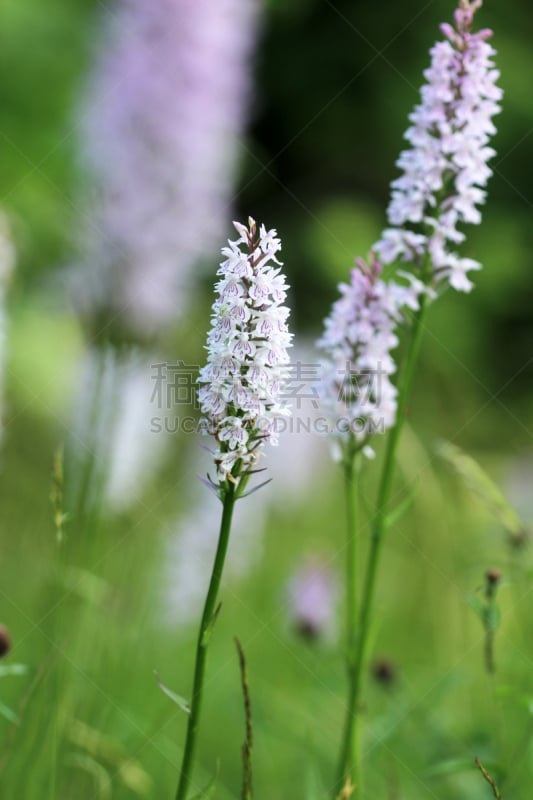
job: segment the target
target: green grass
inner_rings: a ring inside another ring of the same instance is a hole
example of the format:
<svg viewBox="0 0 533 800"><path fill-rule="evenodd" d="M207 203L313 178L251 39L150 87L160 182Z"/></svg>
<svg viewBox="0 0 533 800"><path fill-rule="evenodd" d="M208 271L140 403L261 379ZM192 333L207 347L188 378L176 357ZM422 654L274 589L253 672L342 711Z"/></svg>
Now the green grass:
<svg viewBox="0 0 533 800"><path fill-rule="evenodd" d="M184 442L176 441L172 463L125 516L106 520L82 540L74 517L66 525L67 539L62 555L58 554L49 499L53 451L65 432L60 425L62 400L44 410L36 399L26 406L17 393L19 407L7 429L1 486L2 530L2 622L10 629L15 647L5 662L27 664L27 675L3 677L1 701L20 715L19 726L0 719L3 799L173 797L177 780L186 716L159 689L152 671L157 670L165 684L185 697L190 690L195 624L173 629L166 621L162 590L169 523L188 503L173 487L177 477L189 469ZM364 764L369 797L392 798L397 783L401 797L483 800L490 790L472 764L475 756L491 767L515 800L528 800L532 765L530 759L533 643L530 604L532 571L530 550L510 551L502 528L431 450L432 440L420 441L410 429L402 443L396 502L416 485L413 505L387 534L384 568L380 580L372 658L385 657L396 664L397 681L387 689L370 680L365 696ZM236 798L240 791L240 748L244 738L244 718L234 635L238 635L246 652L254 715L254 775L257 797L322 799L331 784L342 719L345 685L341 645L304 643L293 634L287 620L285 582L305 552L321 552L342 572L343 532L341 484L327 461L298 508L271 508L261 561L245 578L226 582L222 593L223 607L212 638L196 781L201 785L217 772L217 799ZM482 584L485 569L500 566L507 580L500 590L502 623L496 637L497 676L487 677L483 663L483 629L468 601ZM364 496L373 501L378 465L368 465ZM27 313L13 320L13 340L24 337ZM54 325L42 329L54 342ZM368 530L365 520L361 536L365 548Z"/></svg>

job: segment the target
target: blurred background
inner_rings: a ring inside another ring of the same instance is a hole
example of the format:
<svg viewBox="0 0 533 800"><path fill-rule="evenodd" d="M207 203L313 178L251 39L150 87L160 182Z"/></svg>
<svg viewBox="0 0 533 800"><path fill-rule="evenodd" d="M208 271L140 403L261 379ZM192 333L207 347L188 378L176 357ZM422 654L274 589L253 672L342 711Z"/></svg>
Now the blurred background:
<svg viewBox="0 0 533 800"><path fill-rule="evenodd" d="M314 364L313 342L356 255L364 255L380 234L403 135L440 22L450 18L454 5L443 0L378 4L341 0L268 0L166 0L93 3L75 0L2 0L0 31L0 205L8 219L17 256L3 315L5 358L0 492L2 573L0 623L8 629L12 649L0 664L0 776L2 798L172 798L177 780L186 717L157 686L154 669L171 689L187 697L190 687L195 632L216 536L218 509L196 477L210 466L198 437L170 430L177 409L154 400L154 363L201 365L219 252L234 220L254 215L282 237L298 360ZM413 490L415 499L387 540L367 697L364 753L368 798L483 800L491 791L471 764L477 754L499 776L506 799L530 800L533 775L533 681L532 558L525 534L533 516L533 416L531 363L533 105L530 98L532 17L527 2L486 3L478 24L493 28L505 95L483 224L469 229L464 254L483 262L471 295L446 292L431 308L400 458L396 500ZM254 771L257 798L319 800L329 792L346 696L341 642L343 550L342 484L321 436L288 434L269 458L273 483L238 508L220 618L213 638L197 774L198 791L216 773L219 800L238 797L244 723L234 636L239 635L248 659L255 724ZM503 571L495 676L487 676L483 661L483 630L474 607L489 567ZM437 440L449 440L475 458L507 498L466 468L438 453ZM371 509L381 456L365 472L363 492ZM59 548L50 493L68 516ZM54 453L64 444L64 480L53 474Z"/></svg>

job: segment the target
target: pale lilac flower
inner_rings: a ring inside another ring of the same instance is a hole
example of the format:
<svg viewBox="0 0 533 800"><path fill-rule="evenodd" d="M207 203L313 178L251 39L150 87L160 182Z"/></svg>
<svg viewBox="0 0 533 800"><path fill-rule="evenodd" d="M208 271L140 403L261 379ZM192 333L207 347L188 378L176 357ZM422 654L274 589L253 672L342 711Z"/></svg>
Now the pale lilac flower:
<svg viewBox="0 0 533 800"><path fill-rule="evenodd" d="M338 443L363 448L365 455L372 456L373 452L366 444L375 432L382 433L394 425L397 405L397 390L390 378L397 368L390 352L399 344L396 329L408 309L417 311L419 295L426 289L420 281L406 274L401 273L407 280L406 286L394 281L386 282L381 278L382 265L375 259L370 266L358 258L349 284L340 284L341 297L335 302L329 317L325 320L325 332L317 344L325 354L320 390L323 406L333 421L335 438Z"/></svg>
<svg viewBox="0 0 533 800"><path fill-rule="evenodd" d="M336 631L336 616L338 596L337 587L337 578L330 568L319 559L314 558L306 563L297 570L290 580L288 588L289 610L292 625L296 632L309 639L324 638L332 638Z"/></svg>
<svg viewBox="0 0 533 800"><path fill-rule="evenodd" d="M114 314L137 335L153 334L186 310L199 261L210 257L230 219L231 196L241 137L246 120L251 83L251 59L257 37L260 5L257 0L121 0L106 15L110 26L92 76L81 119L82 157L95 179L96 194L86 230L86 263L72 281L82 312Z"/></svg>
<svg viewBox="0 0 533 800"><path fill-rule="evenodd" d="M400 259L419 269L425 280L448 281L451 286L460 291L469 291L473 285L467 274L482 267L473 259L459 257L454 248L466 238L458 228L462 223L479 224L481 220L480 206L485 200L485 187L492 173L487 163L496 153L488 144L495 130L492 119L500 110L502 90L496 85L499 75L492 62L495 51L487 41L493 33L489 29L471 33L474 14L481 5L481 0L462 0L454 16L454 28L446 23L440 27L446 39L435 44L431 51L431 65L424 73L427 83L421 88L421 100L410 116L411 125L404 136L412 147L401 153L397 163L403 174L392 183L392 196L388 211L389 227L373 247L379 258L387 264Z"/></svg>
<svg viewBox="0 0 533 800"><path fill-rule="evenodd" d="M215 286L218 296L213 306L212 326L208 336L208 363L200 372L198 394L208 432L215 436L219 447L214 456L219 477L225 479L238 463L246 470L256 462L264 442L277 444L276 423L283 417L289 415L289 409L281 395L287 377L288 349L292 338L287 325L289 310L284 304L287 288L277 255L282 246L275 230L267 231L263 224L258 229L254 220L250 217L248 227L234 223L240 238L221 250L225 257L217 273L221 278Z"/></svg>

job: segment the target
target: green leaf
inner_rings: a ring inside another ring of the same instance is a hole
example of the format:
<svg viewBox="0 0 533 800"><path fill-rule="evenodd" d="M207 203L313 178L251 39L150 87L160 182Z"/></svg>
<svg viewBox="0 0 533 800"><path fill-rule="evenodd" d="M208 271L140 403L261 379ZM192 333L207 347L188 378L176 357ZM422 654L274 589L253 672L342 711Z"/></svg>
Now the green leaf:
<svg viewBox="0 0 533 800"><path fill-rule="evenodd" d="M71 566L62 571L61 581L66 589L76 595L81 599L92 605L100 608L105 606L108 599L112 592L112 587L101 577L86 569Z"/></svg>
<svg viewBox="0 0 533 800"><path fill-rule="evenodd" d="M426 777L438 777L450 775L466 771L470 771L472 768L472 760L469 758L457 758L455 759L449 759L438 763L429 768L425 773Z"/></svg>
<svg viewBox="0 0 533 800"><path fill-rule="evenodd" d="M202 638L202 646L205 647L208 643L217 620L221 609L222 603L219 603L215 610L211 619L205 629Z"/></svg>
<svg viewBox="0 0 533 800"><path fill-rule="evenodd" d="M154 669L154 674L157 682L161 690L183 711L187 714L190 714L190 706L188 701L180 695L176 693L167 687L161 680L158 673Z"/></svg>
<svg viewBox="0 0 533 800"><path fill-rule="evenodd" d="M415 484L411 489L403 500L399 503L397 507L388 514L385 519L385 527L388 528L394 525L406 512L412 505L419 488L418 484Z"/></svg>
<svg viewBox="0 0 533 800"><path fill-rule="evenodd" d="M324 788L321 784L319 777L315 768L309 766L306 775L306 787L305 796L306 800L322 800L326 794Z"/></svg>
<svg viewBox="0 0 533 800"><path fill-rule="evenodd" d="M485 624L486 606L482 600L476 595L470 595L467 599L469 605L476 613L479 617L482 623Z"/></svg>
<svg viewBox="0 0 533 800"><path fill-rule="evenodd" d="M20 719L16 713L7 706L0 702L0 715L2 716L11 723L16 725L20 725Z"/></svg>
<svg viewBox="0 0 533 800"><path fill-rule="evenodd" d="M429 768L425 773L426 778L442 777L472 770L472 758L456 758L442 761ZM487 761L487 768L496 772L500 769L496 762Z"/></svg>
<svg viewBox="0 0 533 800"><path fill-rule="evenodd" d="M66 762L69 766L83 771L92 777L97 788L97 795L100 800L110 800L112 795L112 783L110 775L103 765L93 758L85 754L76 753L67 756Z"/></svg>
<svg viewBox="0 0 533 800"><path fill-rule="evenodd" d="M468 488L478 495L487 508L499 521L502 526L514 537L520 537L524 535L525 525L516 512L511 506L499 488L483 469L476 460L452 443L444 441L439 443L437 447L438 454L449 463Z"/></svg>
<svg viewBox="0 0 533 800"><path fill-rule="evenodd" d="M485 625L488 631L492 632L496 631L500 623L500 613L499 608L496 604L491 604L486 607L485 616Z"/></svg>
<svg viewBox="0 0 533 800"><path fill-rule="evenodd" d="M190 800L210 800L214 795L216 787L216 775L209 782L199 793L193 796Z"/></svg>

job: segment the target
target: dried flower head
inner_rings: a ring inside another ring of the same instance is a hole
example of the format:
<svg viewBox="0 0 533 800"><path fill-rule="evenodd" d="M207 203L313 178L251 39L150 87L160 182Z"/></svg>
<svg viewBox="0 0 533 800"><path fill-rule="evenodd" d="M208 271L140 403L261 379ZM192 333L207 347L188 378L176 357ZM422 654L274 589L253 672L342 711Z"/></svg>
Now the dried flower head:
<svg viewBox="0 0 533 800"><path fill-rule="evenodd" d="M389 689L397 680L397 670L395 664L388 659L383 658L374 662L372 666L372 675L376 682Z"/></svg>
<svg viewBox="0 0 533 800"><path fill-rule="evenodd" d="M4 657L10 652L12 644L10 634L8 630L4 625L0 625L0 658Z"/></svg>
<svg viewBox="0 0 533 800"><path fill-rule="evenodd" d="M496 569L489 569L486 573L486 578L488 583L492 585L496 585L500 582L502 578L502 574L500 570Z"/></svg>
<svg viewBox="0 0 533 800"><path fill-rule="evenodd" d="M392 183L392 197L388 210L389 227L373 248L384 263L390 263L398 259L410 263L421 271L425 279L445 280L458 291L469 291L473 285L467 275L470 271L480 269L481 265L472 259L459 256L455 247L465 240L465 234L457 228L462 223L480 224L481 218L480 207L486 196L484 189L492 172L487 163L496 152L487 144L496 130L491 118L500 111L502 91L496 84L500 74L494 67L493 58L495 51L487 41L493 33L489 30L471 31L474 15L482 2L462 0L454 16L454 26L445 23L440 27L446 39L436 43L431 52L431 65L424 73L427 83L421 88L421 100L410 116L411 125L404 136L412 147L401 152L397 165L404 173Z"/></svg>
<svg viewBox="0 0 533 800"><path fill-rule="evenodd" d="M276 231L258 225L249 217L248 226L233 223L240 237L222 250L224 257L217 274L221 276L215 287L218 296L213 306L212 326L208 336L208 363L200 372L198 394L207 429L217 440L218 448L214 455L218 476L223 480L230 475L235 478L256 464L263 443L277 444L276 421L290 413L282 397L289 358L287 350L292 338L287 325L289 310L284 304L288 288L277 257L281 244Z"/></svg>

